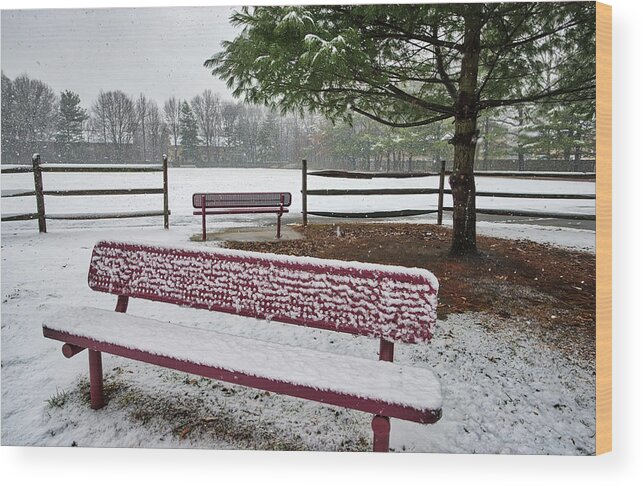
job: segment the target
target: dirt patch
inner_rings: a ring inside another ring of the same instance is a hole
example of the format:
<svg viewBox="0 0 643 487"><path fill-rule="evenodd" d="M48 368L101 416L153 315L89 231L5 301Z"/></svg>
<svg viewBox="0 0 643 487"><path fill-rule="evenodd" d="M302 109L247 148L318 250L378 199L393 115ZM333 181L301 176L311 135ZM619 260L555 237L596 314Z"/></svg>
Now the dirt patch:
<svg viewBox="0 0 643 487"><path fill-rule="evenodd" d="M302 240L275 242L226 242L228 248L295 255L299 255L425 268L434 273L440 282L438 315L442 318L449 314L470 311L490 313L505 318L528 320L567 336L571 334L588 347L595 342L595 255L558 248L525 240L509 240L492 237L477 236L479 253L476 257L460 258L449 257L451 229L436 225L400 224L351 224L320 224L293 227L303 235Z"/></svg>

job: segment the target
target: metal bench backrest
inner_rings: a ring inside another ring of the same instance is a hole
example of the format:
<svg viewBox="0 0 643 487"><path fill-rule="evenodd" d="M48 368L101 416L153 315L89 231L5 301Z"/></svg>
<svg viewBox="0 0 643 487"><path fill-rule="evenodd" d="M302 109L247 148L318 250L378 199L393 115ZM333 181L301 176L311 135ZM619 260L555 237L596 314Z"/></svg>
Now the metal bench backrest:
<svg viewBox="0 0 643 487"><path fill-rule="evenodd" d="M232 208L255 207L279 207L282 201L283 196L283 206L290 206L292 200L291 193L282 193L275 192L271 193L199 193L193 194L193 208L202 208L202 202L205 197L205 208Z"/></svg>
<svg viewBox="0 0 643 487"><path fill-rule="evenodd" d="M197 250L162 247L115 242L99 242L93 249L88 278L89 286L94 290L135 298L139 298L275 321L338 331L409 343L424 343L429 341L436 316L438 282L429 271L409 268L219 249Z"/></svg>

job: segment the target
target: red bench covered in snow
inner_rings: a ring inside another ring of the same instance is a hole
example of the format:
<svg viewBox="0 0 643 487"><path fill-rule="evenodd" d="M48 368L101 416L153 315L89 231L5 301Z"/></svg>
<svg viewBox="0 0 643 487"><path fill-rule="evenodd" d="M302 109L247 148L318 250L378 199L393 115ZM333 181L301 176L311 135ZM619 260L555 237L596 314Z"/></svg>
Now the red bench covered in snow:
<svg viewBox="0 0 643 487"><path fill-rule="evenodd" d="M262 192L264 193L194 193L192 199L194 208L200 209L192 214L202 216L202 240L206 241L206 215L223 214L268 213L277 213L277 238L281 237L281 216L289 211L287 207L290 206L292 198L290 193Z"/></svg>
<svg viewBox="0 0 643 487"><path fill-rule="evenodd" d="M93 249L88 278L89 286L94 290L118 295L115 312L90 308L71 308L53 316L43 325L44 336L63 342L63 354L68 358L88 348L91 406L96 409L104 406L101 352L107 353L219 380L357 410L375 415L372 423L375 451L389 451L389 417L423 423L434 423L441 417L441 388L434 374L429 369L393 363L394 343L429 343L436 316L438 282L430 272L418 269L216 249L210 250L184 249L114 242L100 242ZM271 323L285 323L372 337L379 340L379 361L302 348L220 333L212 329L189 327L125 314L131 297L267 320Z"/></svg>

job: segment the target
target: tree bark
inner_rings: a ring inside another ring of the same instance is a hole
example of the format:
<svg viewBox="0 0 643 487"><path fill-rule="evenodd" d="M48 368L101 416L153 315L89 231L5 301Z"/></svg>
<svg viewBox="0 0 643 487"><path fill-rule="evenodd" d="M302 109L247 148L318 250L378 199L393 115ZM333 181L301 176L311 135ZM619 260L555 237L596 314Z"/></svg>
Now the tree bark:
<svg viewBox="0 0 643 487"><path fill-rule="evenodd" d="M454 148L454 159L453 172L449 179L453 201L453 234L450 254L458 256L476 254L476 193L474 175L474 163L478 132L477 127L478 108L477 103L478 66L479 62L482 21L482 4L469 4L465 14L465 31L463 43L461 69L456 106L456 115L454 125L455 132L452 141Z"/></svg>
<svg viewBox="0 0 643 487"><path fill-rule="evenodd" d="M452 190L453 206L453 234L450 255L465 255L477 253L476 240L476 191L473 171L476 143L476 117L456 118L455 123L454 150L454 170L448 180Z"/></svg>

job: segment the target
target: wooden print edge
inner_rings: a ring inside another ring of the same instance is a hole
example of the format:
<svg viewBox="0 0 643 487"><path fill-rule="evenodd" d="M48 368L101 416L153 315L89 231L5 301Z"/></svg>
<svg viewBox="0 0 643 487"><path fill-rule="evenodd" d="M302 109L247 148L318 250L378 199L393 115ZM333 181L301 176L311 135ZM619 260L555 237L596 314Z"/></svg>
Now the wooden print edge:
<svg viewBox="0 0 643 487"><path fill-rule="evenodd" d="M612 122L612 6L596 2L596 179L596 319L596 455L612 451L612 265L612 244L611 240L612 228L612 136L611 132Z"/></svg>

